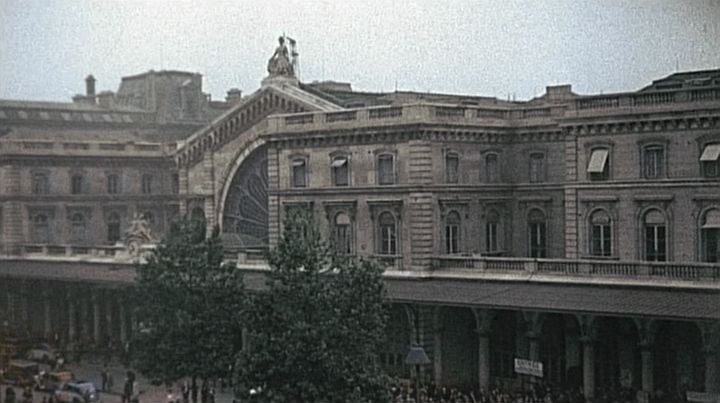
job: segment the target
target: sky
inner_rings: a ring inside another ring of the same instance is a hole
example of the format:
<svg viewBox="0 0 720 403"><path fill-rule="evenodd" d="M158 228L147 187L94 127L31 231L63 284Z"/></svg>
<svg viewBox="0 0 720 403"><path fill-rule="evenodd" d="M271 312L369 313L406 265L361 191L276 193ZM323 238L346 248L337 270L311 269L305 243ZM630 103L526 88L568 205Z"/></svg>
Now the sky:
<svg viewBox="0 0 720 403"><path fill-rule="evenodd" d="M501 98L529 99L542 94L547 85L571 84L576 93L589 94L634 91L672 72L720 68L720 0L538 0L532 1L492 0L288 0L284 1L250 0L215 1L167 0L140 1L120 0L0 0L0 98L55 101L69 101L74 94L84 93L84 77L92 73L97 80L97 89L116 91L122 77L152 70L179 70L203 73L203 89L215 99L224 99L227 90L236 86L247 95L258 89L279 35L284 33L298 41L300 79L305 82L328 80L350 82L355 90L377 92L400 90L490 96Z"/></svg>

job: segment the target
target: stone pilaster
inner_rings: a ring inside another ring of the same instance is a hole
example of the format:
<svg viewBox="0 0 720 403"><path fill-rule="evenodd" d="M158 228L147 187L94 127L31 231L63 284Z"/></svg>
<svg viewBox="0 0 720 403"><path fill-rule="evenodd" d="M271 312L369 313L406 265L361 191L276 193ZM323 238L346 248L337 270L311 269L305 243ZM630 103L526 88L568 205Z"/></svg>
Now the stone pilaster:
<svg viewBox="0 0 720 403"><path fill-rule="evenodd" d="M426 270L430 268L431 258L434 253L434 235L436 226L434 215L434 204L432 193L418 192L409 194L409 211L406 215L407 229L411 259L409 263L413 270ZM433 177L432 142L425 140L413 140L409 142L408 183L412 185L427 185L433 183Z"/></svg>
<svg viewBox="0 0 720 403"><path fill-rule="evenodd" d="M268 177L268 189L270 194L268 198L268 229L269 243L271 247L276 246L280 236L282 222L280 200L278 196L273 195L273 192L279 190L279 170L278 151L276 148L268 147L267 155Z"/></svg>
<svg viewBox="0 0 720 403"><path fill-rule="evenodd" d="M218 222L218 217L216 217L215 188L213 158L213 154L210 150L203 155L203 186L205 197L204 204L204 208L206 219L206 234L211 235L214 227Z"/></svg>
<svg viewBox="0 0 720 403"><path fill-rule="evenodd" d="M21 252L20 247L24 240L23 219L26 215L21 202L15 201L8 201L3 203L1 214L3 215L0 219L3 224L2 233L0 239L4 239L4 253L11 254L18 254ZM19 166L7 166L4 171L4 176L0 185L0 193L7 195L16 195L21 193L21 174Z"/></svg>
<svg viewBox="0 0 720 403"><path fill-rule="evenodd" d="M178 193L181 195L189 195L189 185L188 170L187 166L181 166L178 170ZM179 211L180 216L183 217L187 215L188 209L187 202L183 200L180 204Z"/></svg>
<svg viewBox="0 0 720 403"><path fill-rule="evenodd" d="M565 250L565 257L572 259L578 258L579 254L578 233L578 220L577 213L578 209L577 192L576 188L568 188L566 184L564 192ZM572 186L578 179L577 152L577 140L575 136L567 136L565 143L565 183Z"/></svg>

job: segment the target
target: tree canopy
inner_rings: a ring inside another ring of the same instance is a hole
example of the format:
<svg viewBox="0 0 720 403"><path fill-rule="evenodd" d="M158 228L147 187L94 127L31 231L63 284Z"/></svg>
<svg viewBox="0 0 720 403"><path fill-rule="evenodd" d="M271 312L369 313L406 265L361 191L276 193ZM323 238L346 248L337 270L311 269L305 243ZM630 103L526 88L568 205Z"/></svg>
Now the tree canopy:
<svg viewBox="0 0 720 403"><path fill-rule="evenodd" d="M194 220L175 223L167 236L148 257L146 263L139 265L137 282L134 295L141 325L132 342L133 364L140 372L151 378L172 381L185 377L197 376L201 378L227 377L235 356L241 347L241 328L240 313L244 299L241 271L232 265L223 264L223 249L217 233L205 238L204 222Z"/></svg>
<svg viewBox="0 0 720 403"><path fill-rule="evenodd" d="M237 393L242 397L254 396L253 401L272 402L381 402L389 400L386 386L387 378L379 364L378 355L384 339L384 330L387 314L383 301L384 292L381 267L374 262L335 255L322 239L308 212L298 211L291 213L286 222L284 232L277 246L269 255L270 270L267 282L267 290L250 295L245 312L249 347L241 352L236 370Z"/></svg>

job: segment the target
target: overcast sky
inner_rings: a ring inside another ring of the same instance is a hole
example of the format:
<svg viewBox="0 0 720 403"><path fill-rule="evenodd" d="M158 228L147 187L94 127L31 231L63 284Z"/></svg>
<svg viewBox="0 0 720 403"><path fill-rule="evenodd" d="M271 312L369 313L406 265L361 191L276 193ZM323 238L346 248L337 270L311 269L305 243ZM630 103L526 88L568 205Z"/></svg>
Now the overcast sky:
<svg viewBox="0 0 720 403"><path fill-rule="evenodd" d="M98 79L98 90L117 90L121 77L151 70L172 69L203 73L205 90L215 99L223 99L228 88L239 87L247 94L256 90L265 74L267 62L283 32L297 40L300 57L300 78L304 81L331 80L352 82L353 89L367 91L406 90L469 94L527 99L542 93L546 85L569 83L578 93L604 93L635 90L677 70L720 69L720 0L691 0L499 1L300 0L296 1L160 1L0 0L0 98L69 101L73 94L84 92L84 77L91 73Z"/></svg>

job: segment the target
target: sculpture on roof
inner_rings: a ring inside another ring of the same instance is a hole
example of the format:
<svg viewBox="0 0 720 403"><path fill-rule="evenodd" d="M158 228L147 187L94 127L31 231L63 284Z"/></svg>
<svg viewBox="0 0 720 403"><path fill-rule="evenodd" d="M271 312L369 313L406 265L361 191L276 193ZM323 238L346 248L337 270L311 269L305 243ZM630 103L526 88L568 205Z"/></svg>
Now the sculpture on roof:
<svg viewBox="0 0 720 403"><path fill-rule="evenodd" d="M279 44L270 60L269 58L267 69L270 77L278 76L295 77L294 65L291 61L290 56L292 56L294 60L298 54L295 51L295 42L293 39L289 39L291 47L292 53L289 54L287 46L285 44L285 37L283 36L278 37Z"/></svg>

